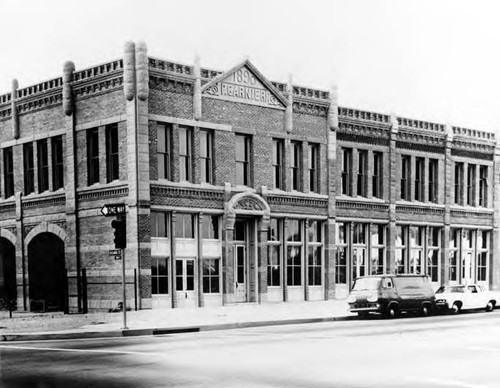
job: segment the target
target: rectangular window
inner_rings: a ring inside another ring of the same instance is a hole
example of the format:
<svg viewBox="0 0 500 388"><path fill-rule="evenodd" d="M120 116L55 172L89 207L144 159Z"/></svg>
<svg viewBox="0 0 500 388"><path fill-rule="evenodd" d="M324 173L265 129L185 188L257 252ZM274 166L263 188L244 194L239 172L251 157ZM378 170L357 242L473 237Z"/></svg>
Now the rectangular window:
<svg viewBox="0 0 500 388"><path fill-rule="evenodd" d="M152 275L151 273L152 291L152 295L161 294L168 294L168 258L152 257L151 260L152 262L151 267Z"/></svg>
<svg viewBox="0 0 500 388"><path fill-rule="evenodd" d="M341 181L342 189L342 195L352 196L352 149L344 148L342 150L342 183Z"/></svg>
<svg viewBox="0 0 500 388"><path fill-rule="evenodd" d="M309 190L312 192L319 193L319 169L318 165L319 157L319 144L309 144L309 157L308 161L309 179Z"/></svg>
<svg viewBox="0 0 500 388"><path fill-rule="evenodd" d="M428 177L428 201L430 202L437 203L438 201L438 159L429 159L428 168L429 166Z"/></svg>
<svg viewBox="0 0 500 388"><path fill-rule="evenodd" d="M357 186L357 195L360 196L366 197L367 193L367 185L368 153L366 150L358 150L358 163Z"/></svg>
<svg viewBox="0 0 500 388"><path fill-rule="evenodd" d="M200 130L200 177L201 183L207 183L212 184L213 182L212 149L213 135L211 131L205 130Z"/></svg>
<svg viewBox="0 0 500 388"><path fill-rule="evenodd" d="M458 281L458 265L459 261L458 261L460 234L460 229L450 229L449 250L449 254L448 259L449 263L449 274L448 272L449 281Z"/></svg>
<svg viewBox="0 0 500 388"><path fill-rule="evenodd" d="M467 205L472 206L476 205L475 204L475 199L476 177L476 165L472 164L469 164L467 170Z"/></svg>
<svg viewBox="0 0 500 388"><path fill-rule="evenodd" d="M88 184L89 186L99 182L99 133L98 128L94 128L87 131L87 162Z"/></svg>
<svg viewBox="0 0 500 388"><path fill-rule="evenodd" d="M217 215L203 215L203 222L202 226L203 232L203 239L219 239L219 216Z"/></svg>
<svg viewBox="0 0 500 388"><path fill-rule="evenodd" d="M422 274L424 273L422 271L424 263L424 243L425 227L409 226L410 236L410 246L409 269L409 273Z"/></svg>
<svg viewBox="0 0 500 388"><path fill-rule="evenodd" d="M424 201L424 178L425 160L424 158L420 158L418 157L415 161L415 201Z"/></svg>
<svg viewBox="0 0 500 388"><path fill-rule="evenodd" d="M347 284L347 276L346 278L347 270L347 223L337 223L336 228L336 236L335 269L335 284Z"/></svg>
<svg viewBox="0 0 500 388"><path fill-rule="evenodd" d="M298 220L289 220L287 228L287 238L288 242L287 251L287 286L300 286L302 283L302 243L301 222Z"/></svg>
<svg viewBox="0 0 500 388"><path fill-rule="evenodd" d="M190 214L180 213L176 213L175 232L175 238L194 238L194 215Z"/></svg>
<svg viewBox="0 0 500 388"><path fill-rule="evenodd" d="M164 179L171 180L171 166L170 162L171 154L171 142L172 126L169 124L159 124L157 128L157 155L158 175L158 179Z"/></svg>
<svg viewBox="0 0 500 388"><path fill-rule="evenodd" d="M190 291L194 290L194 259L176 259L175 263L176 279L176 291Z"/></svg>
<svg viewBox="0 0 500 388"><path fill-rule="evenodd" d="M35 171L34 164L33 143L27 143L23 145L24 169L24 194L26 195L34 192L34 177Z"/></svg>
<svg viewBox="0 0 500 388"><path fill-rule="evenodd" d="M267 233L268 246L267 279L267 286L281 286L281 235L280 231L281 223L278 219L272 218L270 221Z"/></svg>
<svg viewBox="0 0 500 388"><path fill-rule="evenodd" d="M318 286L322 285L322 254L323 250L322 237L322 221L310 221L308 228L308 286Z"/></svg>
<svg viewBox="0 0 500 388"><path fill-rule="evenodd" d="M179 181L192 181L192 162L191 158L192 152L192 129L188 127L179 127Z"/></svg>
<svg viewBox="0 0 500 388"><path fill-rule="evenodd" d="M283 154L284 144L283 140L279 139L273 139L273 145L272 143L273 151L273 158L272 162L273 166L273 183L275 189L283 189Z"/></svg>
<svg viewBox="0 0 500 388"><path fill-rule="evenodd" d="M118 131L118 124L112 124L105 127L105 131L106 137L106 169L107 173L106 175L108 183L119 179L119 154Z"/></svg>
<svg viewBox="0 0 500 388"><path fill-rule="evenodd" d="M4 177L4 182L5 198L8 198L14 195L14 178L13 155L13 151L12 147L3 149Z"/></svg>
<svg viewBox="0 0 500 388"><path fill-rule="evenodd" d="M477 258L476 277L478 282L483 282L487 281L487 274L488 264L490 232L488 231L483 231L479 230L477 233Z"/></svg>
<svg viewBox="0 0 500 388"><path fill-rule="evenodd" d="M203 293L220 293L220 259L202 259L202 272L203 280L202 278L203 288Z"/></svg>
<svg viewBox="0 0 500 388"><path fill-rule="evenodd" d="M383 198L383 152L373 152L373 164L372 187L372 196L376 198Z"/></svg>
<svg viewBox="0 0 500 388"><path fill-rule="evenodd" d="M52 139L52 171L53 189L54 191L64 187L64 165L63 142L63 136L57 136Z"/></svg>
<svg viewBox="0 0 500 388"><path fill-rule="evenodd" d="M384 259L385 253L385 225L379 224L372 224L371 227L370 242L371 240L371 274L383 274L385 271Z"/></svg>
<svg viewBox="0 0 500 388"><path fill-rule="evenodd" d="M454 203L459 205L463 205L463 195L464 185L463 187L464 179L464 164L462 163L455 163L454 176Z"/></svg>
<svg viewBox="0 0 500 388"><path fill-rule="evenodd" d="M441 241L441 229L436 227L428 227L427 246L427 269L426 274L430 276L432 282L438 282L439 278L439 261Z"/></svg>
<svg viewBox="0 0 500 388"><path fill-rule="evenodd" d="M37 158L38 188L38 192L43 192L49 190L49 174L48 151L48 146L47 139L37 141Z"/></svg>
<svg viewBox="0 0 500 388"><path fill-rule="evenodd" d="M407 242L407 233L408 227L399 225L396 228L395 254L395 260L396 274L401 274L406 272Z"/></svg>
<svg viewBox="0 0 500 388"><path fill-rule="evenodd" d="M402 200L410 201L411 199L410 185L411 167L411 157L406 155L402 155L401 160L401 177L400 194Z"/></svg>
<svg viewBox="0 0 500 388"><path fill-rule="evenodd" d="M168 237L167 218L167 214L164 212L157 212L151 211L151 237L164 237L162 238Z"/></svg>
<svg viewBox="0 0 500 388"><path fill-rule="evenodd" d="M479 169L479 206L483 207L487 207L488 205L488 167L486 166L480 166Z"/></svg>
<svg viewBox="0 0 500 388"><path fill-rule="evenodd" d="M290 162L291 178L291 189L298 191L302 190L302 183L301 179L302 171L301 167L302 165L302 144L299 142L291 142Z"/></svg>
<svg viewBox="0 0 500 388"><path fill-rule="evenodd" d="M235 135L235 145L236 167L236 185L250 186L250 148L251 140L250 136L244 135Z"/></svg>

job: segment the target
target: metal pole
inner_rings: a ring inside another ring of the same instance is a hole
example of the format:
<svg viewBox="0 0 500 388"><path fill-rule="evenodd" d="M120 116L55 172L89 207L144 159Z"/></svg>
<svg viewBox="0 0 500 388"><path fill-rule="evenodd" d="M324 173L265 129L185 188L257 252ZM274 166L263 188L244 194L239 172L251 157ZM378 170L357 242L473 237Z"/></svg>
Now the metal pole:
<svg viewBox="0 0 500 388"><path fill-rule="evenodd" d="M126 284L125 263L125 249L121 249L122 263L122 290L123 294L122 299L123 303L122 307L123 313L123 325L122 330L124 330L128 329L127 325L126 314Z"/></svg>

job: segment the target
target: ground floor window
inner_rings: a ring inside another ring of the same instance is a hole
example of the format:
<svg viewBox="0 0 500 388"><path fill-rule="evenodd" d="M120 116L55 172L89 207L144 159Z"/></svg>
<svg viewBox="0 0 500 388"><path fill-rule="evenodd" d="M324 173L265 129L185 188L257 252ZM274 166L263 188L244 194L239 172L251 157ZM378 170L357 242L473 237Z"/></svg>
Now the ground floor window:
<svg viewBox="0 0 500 388"><path fill-rule="evenodd" d="M151 266L152 274L151 282L152 284L152 294L168 294L168 259L165 257L153 257Z"/></svg>
<svg viewBox="0 0 500 388"><path fill-rule="evenodd" d="M281 286L280 275L281 271L280 258L280 253L281 245L268 245L268 249L267 276L267 286Z"/></svg>
<svg viewBox="0 0 500 388"><path fill-rule="evenodd" d="M194 290L194 259L175 259L176 283L176 291L190 291Z"/></svg>
<svg viewBox="0 0 500 388"><path fill-rule="evenodd" d="M314 246L308 248L308 284L311 286L320 286L322 283L322 246Z"/></svg>
<svg viewBox="0 0 500 388"><path fill-rule="evenodd" d="M220 259L216 258L217 259L202 259L202 274L203 278L202 282L203 286L203 293L220 293Z"/></svg>
<svg viewBox="0 0 500 388"><path fill-rule="evenodd" d="M338 222L336 226L336 235L335 242L336 240L335 263L335 284L347 284L347 223Z"/></svg>
<svg viewBox="0 0 500 388"><path fill-rule="evenodd" d="M300 286L302 283L301 275L302 271L301 246L288 246L287 251L287 286Z"/></svg>

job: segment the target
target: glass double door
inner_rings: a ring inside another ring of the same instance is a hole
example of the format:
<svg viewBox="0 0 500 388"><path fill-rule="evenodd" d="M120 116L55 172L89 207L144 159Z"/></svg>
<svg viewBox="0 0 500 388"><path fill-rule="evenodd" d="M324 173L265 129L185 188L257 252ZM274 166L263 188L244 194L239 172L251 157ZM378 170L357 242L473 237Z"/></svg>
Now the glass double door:
<svg viewBox="0 0 500 388"><path fill-rule="evenodd" d="M191 258L177 258L175 261L175 288L177 307L196 307L195 278L195 259Z"/></svg>

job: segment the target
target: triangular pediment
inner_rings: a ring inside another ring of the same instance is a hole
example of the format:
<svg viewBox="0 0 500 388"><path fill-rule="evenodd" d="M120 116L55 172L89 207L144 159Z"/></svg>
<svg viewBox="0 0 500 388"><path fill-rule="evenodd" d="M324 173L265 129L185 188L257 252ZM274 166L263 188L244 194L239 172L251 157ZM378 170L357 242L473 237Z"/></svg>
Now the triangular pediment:
<svg viewBox="0 0 500 388"><path fill-rule="evenodd" d="M205 96L237 102L274 108L283 109L288 105L286 98L261 74L249 60L245 61L210 81L202 87L202 94Z"/></svg>

